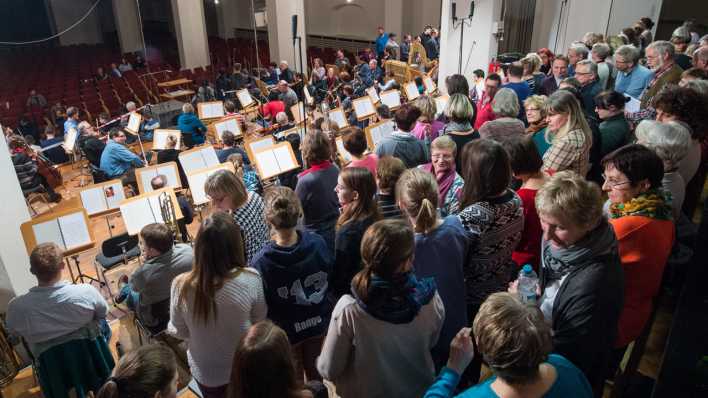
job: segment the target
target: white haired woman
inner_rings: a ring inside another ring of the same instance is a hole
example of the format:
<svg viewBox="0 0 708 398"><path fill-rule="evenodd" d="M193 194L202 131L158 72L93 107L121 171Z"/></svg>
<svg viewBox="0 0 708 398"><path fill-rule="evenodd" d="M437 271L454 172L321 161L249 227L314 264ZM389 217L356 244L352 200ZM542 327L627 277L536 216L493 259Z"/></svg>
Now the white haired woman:
<svg viewBox="0 0 708 398"><path fill-rule="evenodd" d="M460 198L462 190L464 186L464 181L456 169L455 159L457 154L457 144L447 135L436 138L431 144L431 162L418 167L430 173L435 176L438 187L438 201L441 218L449 215L456 214L460 211Z"/></svg>
<svg viewBox="0 0 708 398"><path fill-rule="evenodd" d="M499 141L507 137L524 135L525 129L524 123L517 118L520 107L519 101L516 93L511 88L502 88L496 94L492 102L492 109L495 115L495 119L485 123L479 128L479 133L482 138L487 138Z"/></svg>
<svg viewBox="0 0 708 398"><path fill-rule="evenodd" d="M679 165L682 160L687 154L691 145L691 135L688 129L680 123L676 122L663 123L649 120L645 120L638 125L635 131L637 142L653 150L663 160L664 172L662 182L663 189L671 194L671 206L674 220L679 220L685 195L686 182L678 171Z"/></svg>

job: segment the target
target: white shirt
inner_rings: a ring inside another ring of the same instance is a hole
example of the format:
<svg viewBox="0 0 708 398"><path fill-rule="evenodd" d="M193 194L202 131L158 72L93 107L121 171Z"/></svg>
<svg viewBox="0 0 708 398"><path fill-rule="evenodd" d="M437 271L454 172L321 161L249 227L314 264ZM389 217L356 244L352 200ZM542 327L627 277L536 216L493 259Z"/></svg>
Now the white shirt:
<svg viewBox="0 0 708 398"><path fill-rule="evenodd" d="M10 301L7 313L7 327L10 332L22 336L29 344L36 344L69 334L85 326L92 321L106 318L108 306L105 300L96 288L88 284L71 284L67 281L61 281L52 286L30 288L28 293L17 297Z"/></svg>

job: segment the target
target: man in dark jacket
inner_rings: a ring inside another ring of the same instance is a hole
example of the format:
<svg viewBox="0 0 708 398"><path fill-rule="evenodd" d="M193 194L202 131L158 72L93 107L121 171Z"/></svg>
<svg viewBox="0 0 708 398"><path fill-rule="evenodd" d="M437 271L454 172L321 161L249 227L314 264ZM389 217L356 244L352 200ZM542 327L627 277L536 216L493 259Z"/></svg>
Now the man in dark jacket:
<svg viewBox="0 0 708 398"><path fill-rule="evenodd" d="M57 194L47 182L42 175L38 173L38 164L27 154L26 144L23 138L18 136L10 138L8 146L11 152L11 156L14 168L24 195L27 195L33 192L41 192L43 188L49 196L49 200L53 202L58 202L62 199L61 195Z"/></svg>
<svg viewBox="0 0 708 398"><path fill-rule="evenodd" d="M575 78L581 83L581 87L580 91L583 101L582 105L586 113L591 115L597 119L599 118L596 111L595 97L602 91L602 87L598 79L597 70L597 64L589 60L582 60L577 63L576 66Z"/></svg>
<svg viewBox="0 0 708 398"><path fill-rule="evenodd" d="M554 60L552 64L551 75L544 80L541 87L541 94L544 95L549 96L557 90L559 85L562 80L568 76L568 59L562 55L558 55Z"/></svg>

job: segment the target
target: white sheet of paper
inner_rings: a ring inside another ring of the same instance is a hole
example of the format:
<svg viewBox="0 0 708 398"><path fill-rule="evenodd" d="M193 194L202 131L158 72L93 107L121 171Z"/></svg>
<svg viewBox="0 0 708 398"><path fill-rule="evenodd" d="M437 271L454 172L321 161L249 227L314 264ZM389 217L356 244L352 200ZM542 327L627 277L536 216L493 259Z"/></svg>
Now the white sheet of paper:
<svg viewBox="0 0 708 398"><path fill-rule="evenodd" d="M95 187L97 188L88 189L80 192L80 196L83 207L84 207L89 215L92 215L106 210L109 208L107 204L105 196L103 187Z"/></svg>
<svg viewBox="0 0 708 398"><path fill-rule="evenodd" d="M640 111L641 107L641 102L637 99L633 97L625 95L626 97L630 98L630 102L629 100L625 105L625 111L631 113L637 112Z"/></svg>
<svg viewBox="0 0 708 398"><path fill-rule="evenodd" d="M373 129L372 130L372 139L374 143L374 146L377 146L380 141L385 138L391 135L394 130L394 121L388 121Z"/></svg>
<svg viewBox="0 0 708 398"><path fill-rule="evenodd" d="M405 84L404 88L406 92L406 96L409 102L415 99L420 96L418 89L415 83L414 82L410 82L406 84Z"/></svg>
<svg viewBox="0 0 708 398"><path fill-rule="evenodd" d="M339 137L336 139L336 143L338 152L343 159L347 162L351 162L352 158L350 153L346 151L343 144L343 140Z"/></svg>
<svg viewBox="0 0 708 398"><path fill-rule="evenodd" d="M136 200L120 206L120 210L127 230L130 235L134 235L140 232L140 231L145 225L156 222L156 219L151 208L150 203L146 200Z"/></svg>
<svg viewBox="0 0 708 398"><path fill-rule="evenodd" d="M153 190L151 184L151 180L158 175L157 170L153 169L150 170L141 172L139 173L140 177L145 192L140 192L143 193L152 192Z"/></svg>
<svg viewBox="0 0 708 398"><path fill-rule="evenodd" d="M70 128L64 138L64 142L63 144L65 151L71 152L75 149L74 148L78 135L78 131L74 128Z"/></svg>
<svg viewBox="0 0 708 398"><path fill-rule="evenodd" d="M258 151L272 147L274 144L273 140L269 139L261 139L263 140L259 140L248 142L248 144L250 148L252 153L254 153Z"/></svg>
<svg viewBox="0 0 708 398"><path fill-rule="evenodd" d="M164 175L167 179L167 187L172 187L170 188L176 189L181 187L181 182L180 182L178 174L173 167L169 166L166 166L157 168L157 175Z"/></svg>
<svg viewBox="0 0 708 398"><path fill-rule="evenodd" d="M280 171L280 167L277 158L272 150L267 150L255 154L256 159L255 160L260 167L261 173L262 171L261 179L267 179L278 174Z"/></svg>
<svg viewBox="0 0 708 398"><path fill-rule="evenodd" d="M298 102L297 104L292 106L291 109L295 123L299 123L305 120L306 115L305 114L304 106L302 102Z"/></svg>
<svg viewBox="0 0 708 398"><path fill-rule="evenodd" d="M246 107L252 104L254 101L247 89L244 89L237 91L237 97L242 107Z"/></svg>
<svg viewBox="0 0 708 398"><path fill-rule="evenodd" d="M379 102L380 99L375 87L371 87L366 90L367 95L371 98L372 102L375 103Z"/></svg>
<svg viewBox="0 0 708 398"><path fill-rule="evenodd" d="M400 91L396 90L392 90L387 92L381 93L381 102L386 105L391 109L399 107L401 104L401 100Z"/></svg>
<svg viewBox="0 0 708 398"><path fill-rule="evenodd" d="M179 160L185 172L185 173L189 174L197 170L207 167L207 166L200 150L195 152L183 153L179 155Z"/></svg>
<svg viewBox="0 0 708 398"><path fill-rule="evenodd" d="M189 185L194 205L199 205L205 203L209 201L204 189L204 185L207 179L215 171L210 171L206 172L194 174L188 176Z"/></svg>
<svg viewBox="0 0 708 398"><path fill-rule="evenodd" d="M449 99L449 97L447 96L440 96L435 98L436 106L436 117L441 115L443 113Z"/></svg>
<svg viewBox="0 0 708 398"><path fill-rule="evenodd" d="M338 110L330 111L329 114L329 118L337 123L337 124L340 129L348 126L348 125L344 112L340 109L336 109Z"/></svg>
<svg viewBox="0 0 708 398"><path fill-rule="evenodd" d="M435 91L436 87L435 83L433 82L432 78L428 77L425 77L423 81L424 82L425 90L426 94L431 94Z"/></svg>
<svg viewBox="0 0 708 398"><path fill-rule="evenodd" d="M202 149L201 152L202 155L206 166L204 167L209 167L218 165L220 163L216 154L215 149L211 146L209 146Z"/></svg>
<svg viewBox="0 0 708 398"><path fill-rule="evenodd" d="M375 109L369 97L363 97L362 96L363 100L359 100L353 101L354 110L358 118L364 118L375 114Z"/></svg>
<svg viewBox="0 0 708 398"><path fill-rule="evenodd" d="M236 136L242 135L240 127L236 119L232 118L226 120L222 122L218 122L214 124L215 130L220 142L222 140L222 136L224 131L229 131Z"/></svg>
<svg viewBox="0 0 708 398"><path fill-rule="evenodd" d="M126 129L131 131L132 132L138 132L139 130L141 120L141 116L135 112L130 115Z"/></svg>
<svg viewBox="0 0 708 398"><path fill-rule="evenodd" d="M41 223L32 226L35 238L37 244L53 242L63 249L66 249L60 228L60 227L56 219L55 219Z"/></svg>
<svg viewBox="0 0 708 398"><path fill-rule="evenodd" d="M91 242L88 226L82 212L78 212L70 214L58 218L58 223L63 235L67 250L76 247L87 244Z"/></svg>
<svg viewBox="0 0 708 398"><path fill-rule="evenodd" d="M274 156L276 158L280 168L280 171L283 171L293 169L297 167L297 164L295 163L290 155L289 147L284 145L282 146L278 146L273 149Z"/></svg>
<svg viewBox="0 0 708 398"><path fill-rule="evenodd" d="M305 102L308 104L313 104L313 99L307 87L306 87L303 89L303 93L305 98Z"/></svg>
<svg viewBox="0 0 708 398"><path fill-rule="evenodd" d="M109 209L114 209L118 208L121 202L126 199L125 194L123 187L121 183L115 183L104 187L104 193L106 198L106 202ZM109 196L111 188L112 190L113 196Z"/></svg>
<svg viewBox="0 0 708 398"><path fill-rule="evenodd" d="M160 205L160 197L162 194L158 196L152 196L148 198L148 201L152 210L153 214L155 218L155 222L159 222L160 223L164 222Z"/></svg>
<svg viewBox="0 0 708 398"><path fill-rule="evenodd" d="M181 146L181 134L179 130L156 129L153 136L153 143L152 150L163 150L167 148L167 138L170 136L175 136L177 143L175 149L179 150Z"/></svg>
<svg viewBox="0 0 708 398"><path fill-rule="evenodd" d="M216 103L209 103L201 105L201 118L205 119L218 118L223 117L224 115L223 103L220 101Z"/></svg>

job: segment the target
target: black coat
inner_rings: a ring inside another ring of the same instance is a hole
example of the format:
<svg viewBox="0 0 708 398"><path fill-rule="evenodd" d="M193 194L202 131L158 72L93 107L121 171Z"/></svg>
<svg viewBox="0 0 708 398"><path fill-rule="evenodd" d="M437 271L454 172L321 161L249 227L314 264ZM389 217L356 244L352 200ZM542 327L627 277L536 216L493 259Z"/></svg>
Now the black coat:
<svg viewBox="0 0 708 398"><path fill-rule="evenodd" d="M613 249L611 253L592 257L587 260L585 264L574 267L566 277L555 297L552 310L553 352L563 355L580 369L587 377L594 390L601 387L605 377L605 372L617 333L618 320L623 307L624 289L624 277L617 251ZM542 285L545 285L545 276L542 267L541 274ZM603 223L604 227L611 228L608 224Z"/></svg>
<svg viewBox="0 0 708 398"><path fill-rule="evenodd" d="M555 77L552 75L544 79L541 85L540 92L540 94L544 95L549 96L554 93L558 89L558 85L556 83Z"/></svg>

